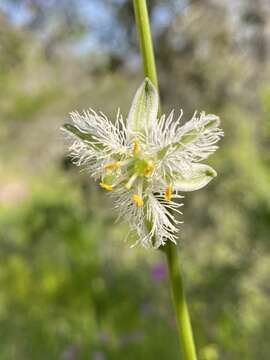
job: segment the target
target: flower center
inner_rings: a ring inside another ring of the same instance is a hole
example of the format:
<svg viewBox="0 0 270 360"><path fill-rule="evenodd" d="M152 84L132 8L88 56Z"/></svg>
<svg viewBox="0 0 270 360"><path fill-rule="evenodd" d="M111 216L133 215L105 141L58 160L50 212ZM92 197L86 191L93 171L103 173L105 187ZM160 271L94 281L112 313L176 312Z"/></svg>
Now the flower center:
<svg viewBox="0 0 270 360"><path fill-rule="evenodd" d="M154 169L155 165L153 161L153 160L140 159L136 159L134 163L134 173L135 173L139 176L145 177L149 177L152 173Z"/></svg>
<svg viewBox="0 0 270 360"><path fill-rule="evenodd" d="M128 154L127 155L126 159L117 159L114 161L108 162L102 166L104 171L101 178L100 186L104 189L111 191L118 185L124 185L126 189L130 190L132 187L136 187L140 184L142 190L144 179L151 176L155 168L155 164L154 160L149 158L144 154L140 145L139 139L135 138L132 142L133 145L132 150L132 155ZM142 191L133 196L132 199L137 205L139 207L143 206L143 202L141 194Z"/></svg>

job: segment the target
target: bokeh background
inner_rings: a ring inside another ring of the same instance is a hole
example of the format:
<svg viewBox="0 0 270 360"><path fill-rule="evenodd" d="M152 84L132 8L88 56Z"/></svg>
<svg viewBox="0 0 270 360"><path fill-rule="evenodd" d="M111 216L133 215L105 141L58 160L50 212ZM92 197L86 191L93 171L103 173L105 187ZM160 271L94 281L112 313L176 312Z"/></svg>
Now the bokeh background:
<svg viewBox="0 0 270 360"><path fill-rule="evenodd" d="M143 79L131 1L119 0L0 0L0 303L0 360L52 360L177 359L179 355L176 330L164 259L161 252L130 247L124 240L128 227L116 224L110 201L89 177L73 165L66 155L67 147L59 128L67 119L70 111L93 107L114 119L118 106L126 116L134 92ZM220 115L226 135L218 152L208 161L220 174L206 189L186 195L182 225L179 238L179 248L200 360L268 360L270 356L270 245L269 241L270 223L270 66L270 0L150 0L149 5L164 111L184 108L184 117L187 121L196 109Z"/></svg>

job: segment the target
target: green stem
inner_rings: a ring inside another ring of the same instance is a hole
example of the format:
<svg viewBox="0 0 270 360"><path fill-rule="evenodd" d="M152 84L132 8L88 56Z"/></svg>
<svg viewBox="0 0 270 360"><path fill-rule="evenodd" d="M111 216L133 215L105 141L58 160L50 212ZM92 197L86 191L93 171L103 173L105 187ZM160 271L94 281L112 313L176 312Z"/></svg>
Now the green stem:
<svg viewBox="0 0 270 360"><path fill-rule="evenodd" d="M178 261L178 256L177 247L168 241L162 249L166 255L173 298L176 314L180 342L184 360L197 360L192 330L182 279ZM133 0L137 29L140 41L140 45L143 62L145 76L149 78L158 90L158 84L152 40L148 14L146 0Z"/></svg>
<svg viewBox="0 0 270 360"><path fill-rule="evenodd" d="M152 40L147 7L145 0L133 0L137 29L140 41L140 46L143 64L145 76L149 78L158 90L158 85L156 69Z"/></svg>
<svg viewBox="0 0 270 360"><path fill-rule="evenodd" d="M173 297L176 314L178 328L179 334L180 342L182 346L182 351L184 359L189 360L197 360L191 324L183 283L182 277L180 271L178 259L178 254L177 249L175 245L169 242L167 242L163 249L166 254Z"/></svg>

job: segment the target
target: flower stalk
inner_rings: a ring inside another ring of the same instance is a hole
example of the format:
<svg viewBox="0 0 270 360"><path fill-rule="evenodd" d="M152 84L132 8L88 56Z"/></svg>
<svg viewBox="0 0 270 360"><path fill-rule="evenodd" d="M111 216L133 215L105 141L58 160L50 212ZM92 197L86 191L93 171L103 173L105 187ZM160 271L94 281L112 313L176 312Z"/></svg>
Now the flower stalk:
<svg viewBox="0 0 270 360"><path fill-rule="evenodd" d="M161 247L166 255L173 299L175 308L180 342L183 355L185 360L197 360L192 330L182 278L179 266L178 255L176 246L169 241L167 241L165 245ZM158 90L158 83L155 62L152 40L147 7L146 0L133 0L137 29L140 41L140 46L144 69L145 76L149 78Z"/></svg>
<svg viewBox="0 0 270 360"><path fill-rule="evenodd" d="M140 47L142 58L145 76L148 77L156 88L158 91L158 85L157 74L156 70L154 53L150 27L147 5L145 0L133 0L134 9L137 28L138 35L140 40Z"/></svg>

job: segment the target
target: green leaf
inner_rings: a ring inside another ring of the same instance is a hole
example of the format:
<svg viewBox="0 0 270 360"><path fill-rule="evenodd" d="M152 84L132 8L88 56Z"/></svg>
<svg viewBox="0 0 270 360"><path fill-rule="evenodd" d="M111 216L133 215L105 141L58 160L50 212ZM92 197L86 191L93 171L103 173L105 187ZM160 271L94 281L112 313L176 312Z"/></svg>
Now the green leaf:
<svg viewBox="0 0 270 360"><path fill-rule="evenodd" d="M127 128L130 133L144 132L147 128L149 130L153 126L154 126L157 120L158 110L158 93L156 89L150 80L147 77L137 91L133 100L127 121Z"/></svg>
<svg viewBox="0 0 270 360"><path fill-rule="evenodd" d="M190 172L189 176L182 176L180 173L176 175L177 179L173 184L174 189L177 190L185 192L192 191L194 191L202 188L208 184L213 178L217 176L217 174L215 170L209 166L208 165L193 163Z"/></svg>

